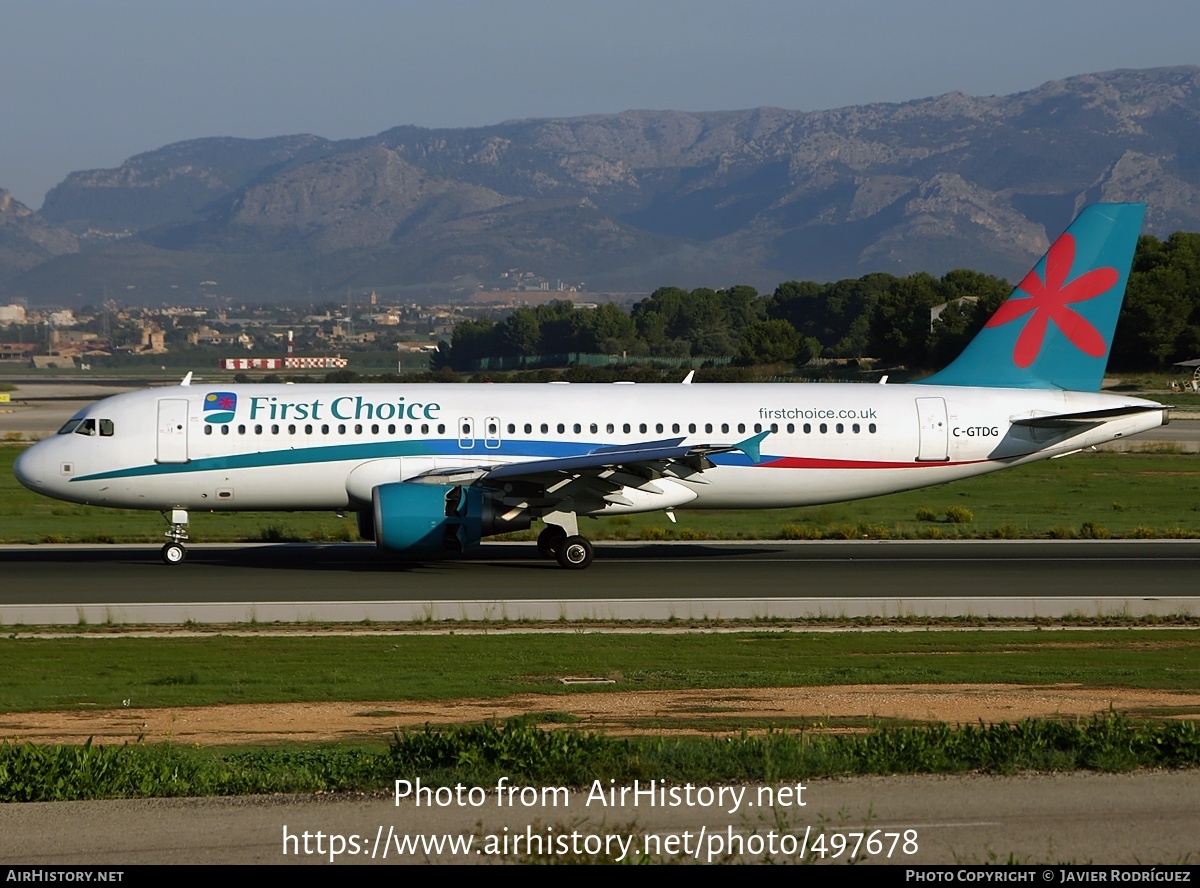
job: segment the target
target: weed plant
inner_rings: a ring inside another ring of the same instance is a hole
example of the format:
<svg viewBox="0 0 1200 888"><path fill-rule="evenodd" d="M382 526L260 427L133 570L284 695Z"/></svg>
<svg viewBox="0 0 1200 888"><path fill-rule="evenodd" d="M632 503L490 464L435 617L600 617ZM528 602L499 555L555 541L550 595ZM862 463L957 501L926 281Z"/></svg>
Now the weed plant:
<svg viewBox="0 0 1200 888"><path fill-rule="evenodd" d="M492 787L504 776L516 785L587 786L593 781L651 779L675 783L772 782L839 776L975 772L995 774L1053 770L1126 771L1141 768L1192 768L1200 766L1200 722L1139 723L1115 714L1074 723L1033 720L1010 724L951 727L947 725L877 729L865 735L835 735L777 731L726 738L616 738L564 729L545 731L523 720L397 733L387 749L314 748L221 752L194 747L137 745L64 747L0 744L0 802L137 797L203 796L326 791L388 791L396 780L420 777L425 785Z"/></svg>

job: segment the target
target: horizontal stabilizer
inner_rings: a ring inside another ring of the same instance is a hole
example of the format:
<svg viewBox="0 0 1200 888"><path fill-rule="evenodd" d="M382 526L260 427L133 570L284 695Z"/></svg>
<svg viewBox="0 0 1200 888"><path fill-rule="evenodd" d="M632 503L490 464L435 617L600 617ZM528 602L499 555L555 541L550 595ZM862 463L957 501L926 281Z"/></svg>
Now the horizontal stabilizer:
<svg viewBox="0 0 1200 888"><path fill-rule="evenodd" d="M1077 425L1097 424L1124 416L1129 416L1152 411L1170 409L1164 405L1129 405L1120 407L1098 410L1072 413L1037 416L1011 420L1013 425L1035 428L1059 429Z"/></svg>

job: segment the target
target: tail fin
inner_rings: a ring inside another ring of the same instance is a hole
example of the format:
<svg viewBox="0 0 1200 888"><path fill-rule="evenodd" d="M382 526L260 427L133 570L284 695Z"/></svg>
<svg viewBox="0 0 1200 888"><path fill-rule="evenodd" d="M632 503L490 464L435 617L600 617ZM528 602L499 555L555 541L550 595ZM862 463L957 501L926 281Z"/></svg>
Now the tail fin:
<svg viewBox="0 0 1200 888"><path fill-rule="evenodd" d="M953 363L921 384L1025 388L1056 388L1083 391L1099 391L1145 210L1145 203L1092 204L1082 211Z"/></svg>

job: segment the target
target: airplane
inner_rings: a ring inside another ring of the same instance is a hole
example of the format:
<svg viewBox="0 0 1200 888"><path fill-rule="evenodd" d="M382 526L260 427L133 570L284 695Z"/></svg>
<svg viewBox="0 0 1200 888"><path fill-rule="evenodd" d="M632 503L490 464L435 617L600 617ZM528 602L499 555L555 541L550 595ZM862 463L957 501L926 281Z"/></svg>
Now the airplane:
<svg viewBox="0 0 1200 888"><path fill-rule="evenodd" d="M1146 205L1118 203L1086 206L955 361L917 384L879 384L692 384L688 384L192 385L190 372L180 385L108 397L77 412L56 434L29 447L14 463L19 482L40 494L79 503L161 511L170 525L160 557L170 565L184 561L189 513L201 510L355 511L360 535L382 550L415 559L462 553L489 536L527 529L540 518L539 554L567 569L584 569L593 562L593 546L579 530L579 517L697 509L780 508L839 502L930 486L1068 454L1152 429L1169 421L1169 406L1099 390Z"/></svg>

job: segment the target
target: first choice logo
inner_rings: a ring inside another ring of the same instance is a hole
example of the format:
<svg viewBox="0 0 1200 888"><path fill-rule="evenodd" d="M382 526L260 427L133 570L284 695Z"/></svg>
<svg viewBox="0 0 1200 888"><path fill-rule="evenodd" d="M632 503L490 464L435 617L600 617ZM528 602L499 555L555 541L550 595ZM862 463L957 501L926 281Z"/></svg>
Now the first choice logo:
<svg viewBox="0 0 1200 888"><path fill-rule="evenodd" d="M441 404L434 402L406 402L405 396L400 396L394 401L377 402L368 400L361 396L341 396L327 403L318 398L308 402L281 401L277 397L255 396L250 398L250 419L291 420L323 420L329 418L340 420L391 420L396 419L431 420L440 419Z"/></svg>
<svg viewBox="0 0 1200 888"><path fill-rule="evenodd" d="M998 427L994 427L974 426L975 427L954 427L952 431L953 437L966 437L970 438L979 437L998 437L1000 433Z"/></svg>

